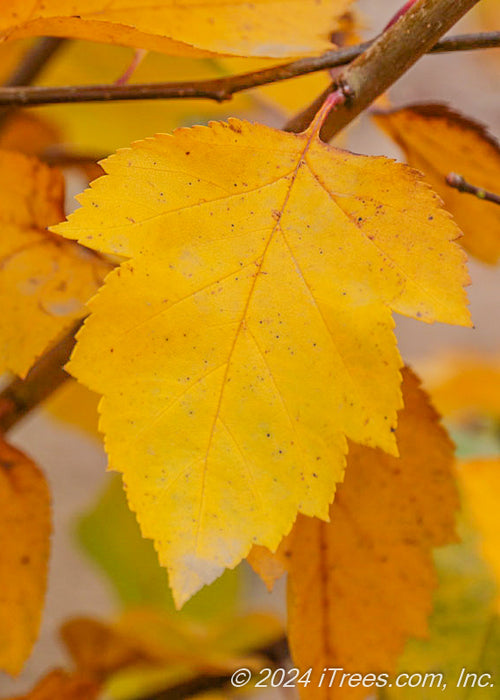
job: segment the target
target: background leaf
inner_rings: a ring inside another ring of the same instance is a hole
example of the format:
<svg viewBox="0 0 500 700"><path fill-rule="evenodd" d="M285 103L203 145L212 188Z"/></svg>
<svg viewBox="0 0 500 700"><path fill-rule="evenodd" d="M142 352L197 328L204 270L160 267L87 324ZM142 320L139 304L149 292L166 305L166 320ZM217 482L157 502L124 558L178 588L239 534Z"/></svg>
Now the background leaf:
<svg viewBox="0 0 500 700"><path fill-rule="evenodd" d="M50 494L44 475L34 463L20 451L9 445L1 439L0 444L0 663L0 669L16 676L21 670L38 635L45 594L51 529Z"/></svg>
<svg viewBox="0 0 500 700"><path fill-rule="evenodd" d="M63 181L60 172L19 153L0 151L0 221L3 233L0 243L0 297L2 308L2 323L0 329L0 371L10 370L21 376L25 375L39 354L66 329L85 314L84 304L96 290L111 267L100 257L82 247L65 241L47 231L46 227L63 219Z"/></svg>
<svg viewBox="0 0 500 700"><path fill-rule="evenodd" d="M463 193L446 185L445 178L449 172L457 172L473 185L495 192L499 190L500 174L500 146L482 124L453 110L445 104L411 104L404 108L372 114L372 118L402 149L409 164L423 172L426 179L441 197L447 210L452 213L465 236L460 241L466 250L479 259L488 263L496 263L500 255L500 206Z"/></svg>

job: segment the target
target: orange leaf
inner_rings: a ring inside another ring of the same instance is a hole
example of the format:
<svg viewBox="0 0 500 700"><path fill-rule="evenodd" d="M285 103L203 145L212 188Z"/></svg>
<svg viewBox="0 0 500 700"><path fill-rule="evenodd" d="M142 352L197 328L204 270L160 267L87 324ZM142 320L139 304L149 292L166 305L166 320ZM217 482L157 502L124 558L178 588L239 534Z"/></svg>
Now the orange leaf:
<svg viewBox="0 0 500 700"><path fill-rule="evenodd" d="M55 144L60 143L61 139L58 129L46 120L30 113L19 111L15 111L3 124L0 133L0 148L6 150L17 151L27 155L40 156L51 146Z"/></svg>
<svg viewBox="0 0 500 700"><path fill-rule="evenodd" d="M63 204L64 190L61 172L19 153L0 151L0 221L3 233L0 242L0 301L2 308L2 322L0 328L0 371L10 370L22 376L26 374L36 358L57 336L85 314L84 304L92 296L110 267L102 258L75 244L64 241L45 229L64 217Z"/></svg>
<svg viewBox="0 0 500 700"><path fill-rule="evenodd" d="M61 636L77 668L87 676L103 680L109 675L122 668L141 663L157 664L162 660L161 656L132 634L125 634L118 629L104 622L88 618L74 618L65 623L61 629Z"/></svg>
<svg viewBox="0 0 500 700"><path fill-rule="evenodd" d="M256 573L260 576L269 591L273 589L275 583L286 571L286 547L284 546L287 540L285 538L274 555L266 547L259 545L254 545L250 551L247 560Z"/></svg>
<svg viewBox="0 0 500 700"><path fill-rule="evenodd" d="M324 667L341 667L351 673L391 673L409 636L425 637L436 579L432 559L432 548L455 540L454 515L458 502L453 479L453 446L416 378L409 370L404 370L403 390L405 409L401 412L396 433L400 454L399 459L376 449L350 444L345 483L340 486L330 513L330 524L300 515L285 545L289 575L289 641L295 664L302 669L313 667L318 675ZM338 688L338 679L331 690L326 683L319 689L317 677L304 692L304 698L365 698L370 691L363 686Z"/></svg>
<svg viewBox="0 0 500 700"><path fill-rule="evenodd" d="M28 694L11 699L13 700L94 700L98 694L99 688L95 682L76 673L68 673L59 669L51 672L41 680L38 683Z"/></svg>
<svg viewBox="0 0 500 700"><path fill-rule="evenodd" d="M30 652L38 634L44 600L50 543L51 520L50 513L50 495L44 476L37 466L21 452L0 440L0 659L0 668L13 675L18 674Z"/></svg>
<svg viewBox="0 0 500 700"><path fill-rule="evenodd" d="M258 672L267 661L258 651L278 642L283 635L281 623L269 614L252 613L227 620L214 620L204 623L151 608L128 609L118 621L111 624L88 618L78 618L67 622L62 629L63 640L80 672L105 683L106 696L126 698L150 696L183 681L205 675L229 674L242 665Z"/></svg>
<svg viewBox="0 0 500 700"><path fill-rule="evenodd" d="M445 206L453 215L465 235L460 242L473 255L486 263L494 263L500 258L500 206L457 191L444 183L447 173L455 172L463 176L469 183L493 192L498 192L500 179L500 146L481 123L462 115L441 104L414 104L404 108L374 114L373 119L402 149L410 165L421 170L429 183L442 198Z"/></svg>

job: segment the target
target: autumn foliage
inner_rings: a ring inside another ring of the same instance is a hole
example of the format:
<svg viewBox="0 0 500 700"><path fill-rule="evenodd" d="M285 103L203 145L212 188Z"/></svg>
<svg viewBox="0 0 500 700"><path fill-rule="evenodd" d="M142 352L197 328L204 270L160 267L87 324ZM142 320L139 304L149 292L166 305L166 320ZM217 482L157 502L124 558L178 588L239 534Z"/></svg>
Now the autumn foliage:
<svg viewBox="0 0 500 700"><path fill-rule="evenodd" d="M485 125L442 102L394 105L383 92L476 2L472 0L416 0L401 11L368 49L364 44L342 63L342 51L357 44L366 23L350 0L152 2L48 1L32 5L15 0L0 4L0 105L0 365L6 379L0 397L0 422L4 433L43 404L52 417L79 429L105 448L109 469L119 473L78 523L77 538L117 595L121 606L112 620L75 611L59 631L71 663L64 669L46 665L43 678L2 695L27 700L143 700L200 696L223 697L275 687L294 687L305 700L441 697L445 688L391 684L401 671L442 673L449 685L462 667L491 679L484 693L494 699L500 681L499 650L500 521L496 504L499 496L500 361L494 356L434 353L418 377L398 348L395 317L473 328L466 290L470 282L466 253L491 268L500 258L500 147ZM51 495L43 470L4 437L0 443L0 672L20 675L39 633L50 566ZM369 120L401 150L402 161L350 152L342 134L334 144L321 140L353 119L371 76L366 66L379 66L381 80ZM245 608L240 583L263 596L262 582L240 564L246 559L270 592L286 576L287 614ZM176 92L177 100L125 102L142 83ZM324 671L340 667L352 680L325 684ZM406 64L386 59L410 46L415 54ZM241 91L229 105L184 99L190 96L222 100ZM487 24L495 11L487 5L475 21ZM65 187L78 193L76 206L65 197ZM466 637L477 652L460 651ZM91 98L80 84L97 84ZM242 669L250 674L243 684L235 680ZM51 106L20 110L23 103Z"/></svg>

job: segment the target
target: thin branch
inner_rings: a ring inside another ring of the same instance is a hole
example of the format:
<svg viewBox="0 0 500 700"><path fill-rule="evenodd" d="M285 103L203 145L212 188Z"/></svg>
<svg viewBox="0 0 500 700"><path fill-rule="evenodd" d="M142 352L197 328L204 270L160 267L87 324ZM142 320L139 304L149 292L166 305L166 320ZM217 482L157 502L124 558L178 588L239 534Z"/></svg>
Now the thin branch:
<svg viewBox="0 0 500 700"><path fill-rule="evenodd" d="M59 49L65 40L58 37L47 37L39 40L24 56L13 72L3 85L6 87L25 86L30 84L39 76L46 64Z"/></svg>
<svg viewBox="0 0 500 700"><path fill-rule="evenodd" d="M75 343L74 335L80 324L78 324L54 347L42 356L29 372L25 379L15 378L0 393L0 432L4 433L12 427L49 396L70 377L62 368L68 360Z"/></svg>
<svg viewBox="0 0 500 700"><path fill-rule="evenodd" d="M65 40L61 38L47 37L37 41L32 48L28 50L4 84L4 89L13 89L17 86L26 86L31 84L40 74L46 64L59 49L61 45ZM6 117L11 114L11 109L5 108L0 109L0 127ZM16 105L6 105L9 107Z"/></svg>
<svg viewBox="0 0 500 700"><path fill-rule="evenodd" d="M328 141L363 111L405 73L423 54L427 53L454 24L480 0L418 0L390 27L377 38L367 50L352 62L332 84L305 110L289 122L286 128L290 131L302 131L307 128L328 95L341 86L352 97L328 116L321 133L321 139Z"/></svg>
<svg viewBox="0 0 500 700"><path fill-rule="evenodd" d="M457 189L459 192L464 193L471 194L482 200L491 202L500 205L500 195L493 193L469 183L460 175L452 172L447 175L445 179L447 184L451 187Z"/></svg>
<svg viewBox="0 0 500 700"><path fill-rule="evenodd" d="M0 105L21 106L89 102L142 100L147 99L209 99L221 102L228 100L236 93L257 87L348 64L364 53L374 42L366 42L355 46L329 51L319 56L305 58L253 72L215 79L185 82L151 83L127 85L95 85L52 87L0 87ZM440 40L434 47L428 46L426 50L430 53L442 53L500 47L500 31L485 33L460 35Z"/></svg>

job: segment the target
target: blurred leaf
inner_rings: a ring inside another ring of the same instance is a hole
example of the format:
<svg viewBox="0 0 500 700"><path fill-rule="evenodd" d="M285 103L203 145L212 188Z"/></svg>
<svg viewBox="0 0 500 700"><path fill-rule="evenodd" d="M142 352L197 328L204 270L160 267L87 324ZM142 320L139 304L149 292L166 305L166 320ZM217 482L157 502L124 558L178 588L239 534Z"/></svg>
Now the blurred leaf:
<svg viewBox="0 0 500 700"><path fill-rule="evenodd" d="M174 611L174 607L166 570L160 566L152 541L142 537L135 517L128 507L119 476L113 476L95 506L79 520L78 537L85 550L108 577L124 606L150 605ZM196 595L182 610L182 615L199 619L218 618L231 615L235 609L239 595L241 574L239 570L225 571L222 577Z"/></svg>
<svg viewBox="0 0 500 700"><path fill-rule="evenodd" d="M31 651L38 634L42 611L44 605L51 530L50 493L43 473L28 457L0 439L0 668L13 676L19 673Z"/></svg>
<svg viewBox="0 0 500 700"><path fill-rule="evenodd" d="M496 604L497 614L500 614L500 511L499 507L500 489L500 457L489 459L479 459L460 462L458 466L458 473L464 496L464 506L476 527L479 534L482 555L490 567L497 584L497 595Z"/></svg>
<svg viewBox="0 0 500 700"><path fill-rule="evenodd" d="M12 700L95 700L99 692L99 686L93 681L76 673L68 673L62 670L57 669L50 672L41 680L37 684L30 692L25 695L10 699Z"/></svg>
<svg viewBox="0 0 500 700"><path fill-rule="evenodd" d="M27 155L41 156L49 147L60 142L61 136L58 129L50 122L32 113L16 110L13 114L7 117L1 126L0 133L0 148L6 150L17 151Z"/></svg>
<svg viewBox="0 0 500 700"><path fill-rule="evenodd" d="M496 676L497 683L500 670L500 626L494 612L495 585L490 572L478 554L474 533L462 522L460 532L463 543L446 547L435 554L439 583L430 620L430 634L427 640L413 640L408 643L405 652L399 662L399 671L407 673L442 673L448 689L445 693L439 688L387 688L383 697L389 700L432 700L445 697L461 700L479 700L497 697L497 691L483 688L455 689L462 667L473 673L489 672Z"/></svg>
<svg viewBox="0 0 500 700"><path fill-rule="evenodd" d="M456 354L447 356L435 361L429 369L429 379L427 383L432 396L433 402L442 415L459 422L466 422L480 416L490 416L500 422L500 357L475 354Z"/></svg>
<svg viewBox="0 0 500 700"><path fill-rule="evenodd" d="M35 158L8 151L0 151L0 223L2 227L2 236L0 240L0 299L2 314L0 341L0 371L9 370L21 376L26 374L38 356L64 331L85 314L85 303L96 290L110 268L103 257L92 253L84 247L70 243L47 231L48 226L64 218L63 202L64 186L62 175L57 169L47 167Z"/></svg>
<svg viewBox="0 0 500 700"><path fill-rule="evenodd" d="M69 380L57 389L45 402L43 408L59 421L69 424L79 429L102 444L102 436L98 429L98 408L99 396L74 380Z"/></svg>
<svg viewBox="0 0 500 700"><path fill-rule="evenodd" d="M114 698L129 698L138 697L164 689L200 675L218 675L229 674L241 665L258 671L265 662L259 651L278 641L283 633L281 625L273 616L256 613L234 618L227 621L215 620L204 623L191 621L179 614L144 608L126 611L116 623L112 624L86 618L72 619L64 625L62 631L63 639L79 671L106 684L108 693Z"/></svg>
<svg viewBox="0 0 500 700"><path fill-rule="evenodd" d="M494 263L500 258L500 206L477 197L462 193L448 186L445 180L446 175L452 172L458 173L475 186L496 192L500 186L500 146L484 125L453 110L444 104L417 103L398 109L374 113L372 117L377 125L394 140L403 151L409 165L422 171L426 180L441 197L447 210L452 214L465 236L460 241L466 250L484 262Z"/></svg>

